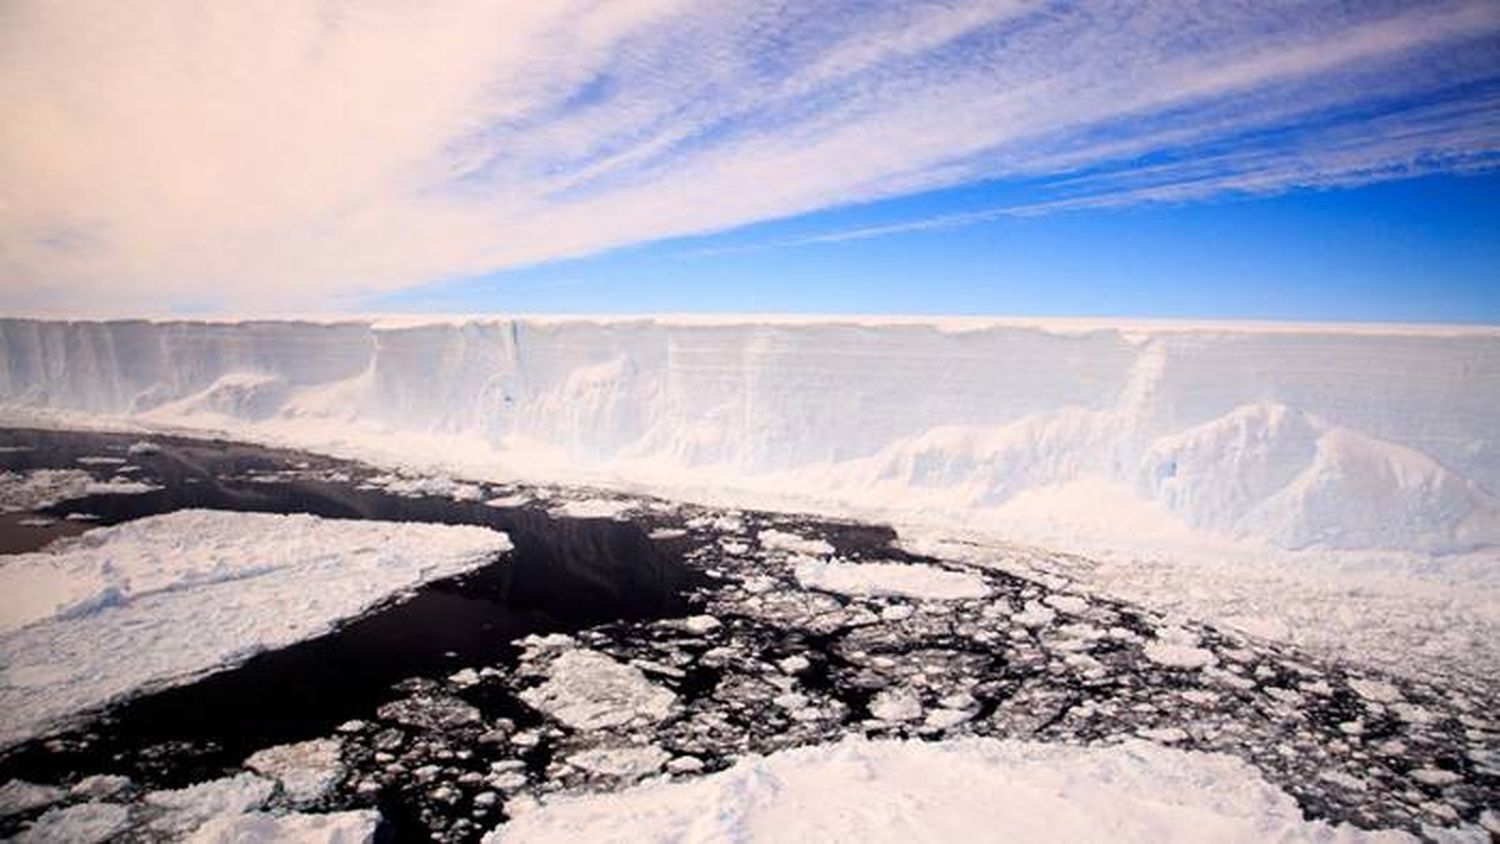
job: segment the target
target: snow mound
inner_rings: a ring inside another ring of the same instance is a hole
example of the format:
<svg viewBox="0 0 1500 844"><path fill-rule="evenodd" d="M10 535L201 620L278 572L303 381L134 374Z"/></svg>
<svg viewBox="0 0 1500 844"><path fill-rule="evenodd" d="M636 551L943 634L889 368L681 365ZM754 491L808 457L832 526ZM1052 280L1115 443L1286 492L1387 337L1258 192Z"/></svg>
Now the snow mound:
<svg viewBox="0 0 1500 844"><path fill-rule="evenodd" d="M796 562L794 571L797 582L805 588L857 597L884 596L944 601L985 598L991 593L981 576L952 571L928 565L887 563L851 563L803 558Z"/></svg>
<svg viewBox="0 0 1500 844"><path fill-rule="evenodd" d="M797 749L743 760L727 771L688 781L652 782L615 794L551 798L492 832L485 841L698 842L720 841L937 842L1002 838L1011 842L1104 841L1130 842L1411 841L1400 832L1373 832L1304 819L1293 798L1262 780L1248 764L1227 755L1178 751L1134 740L1112 747L1076 747L984 739L929 743L914 741L871 742L854 736L832 746Z"/></svg>
<svg viewBox="0 0 1500 844"><path fill-rule="evenodd" d="M200 511L177 512L92 531L39 552L12 556L0 570L0 593L7 596L0 614L0 710L8 713L0 727L0 746L23 740L63 720L146 686L176 683L245 660L257 652L317 636L386 599L427 582L478 567L510 547L506 535L480 527L320 519L312 516Z"/></svg>

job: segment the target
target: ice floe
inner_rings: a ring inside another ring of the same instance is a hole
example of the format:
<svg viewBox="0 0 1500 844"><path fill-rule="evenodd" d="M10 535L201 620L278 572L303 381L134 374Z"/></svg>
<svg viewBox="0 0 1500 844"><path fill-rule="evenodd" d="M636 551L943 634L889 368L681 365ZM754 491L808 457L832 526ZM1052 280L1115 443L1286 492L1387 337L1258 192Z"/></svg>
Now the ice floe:
<svg viewBox="0 0 1500 844"><path fill-rule="evenodd" d="M957 600L985 598L990 592L982 578L970 573L946 570L935 566L894 563L853 563L804 558L797 561L795 568L796 580L805 588L853 596L894 596L933 600Z"/></svg>
<svg viewBox="0 0 1500 844"><path fill-rule="evenodd" d="M91 531L79 539L9 559L0 570L0 589L7 595L0 634L0 708L8 713L0 730L0 744L14 743L58 722L149 684L171 683L242 661L257 652L315 636L404 590L484 564L510 545L504 534L478 527L332 520L310 516L200 511L182 511Z"/></svg>
<svg viewBox="0 0 1500 844"><path fill-rule="evenodd" d="M278 782L286 799L293 804L308 804L316 801L338 782L343 773L340 757L340 744L327 738L313 740L263 749L250 756L245 762L246 768Z"/></svg>
<svg viewBox="0 0 1500 844"><path fill-rule="evenodd" d="M1394 842L1411 840L1404 834L1305 820L1293 798L1263 781L1251 767L1230 756L1177 751L1135 741L1112 747L1086 748L984 739L929 743L848 738L836 744L746 758L727 771L692 780L648 783L619 793L549 798L500 827L486 841L697 842L752 840L895 842L972 840L1002 836L1008 841L1237 842L1287 841Z"/></svg>
<svg viewBox="0 0 1500 844"><path fill-rule="evenodd" d="M582 730L618 726L637 719L652 721L662 720L670 711L677 697L672 692L650 682L639 669L616 661L608 656L594 651L580 649L567 651L550 664L545 682L520 694L521 700L572 728Z"/></svg>

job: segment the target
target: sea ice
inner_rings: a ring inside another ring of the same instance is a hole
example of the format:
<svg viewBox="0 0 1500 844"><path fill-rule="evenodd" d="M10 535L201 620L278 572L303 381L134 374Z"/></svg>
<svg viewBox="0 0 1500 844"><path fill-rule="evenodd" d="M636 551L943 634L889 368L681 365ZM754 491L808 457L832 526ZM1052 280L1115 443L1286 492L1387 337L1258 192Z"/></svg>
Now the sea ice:
<svg viewBox="0 0 1500 844"><path fill-rule="evenodd" d="M245 762L246 768L280 783L284 796L293 804L302 805L315 802L339 781L343 773L340 757L340 744L332 739L315 739L309 741L267 748L251 755Z"/></svg>
<svg viewBox="0 0 1500 844"><path fill-rule="evenodd" d="M188 510L93 530L76 539L38 552L10 557L0 571L0 591L8 596L0 620L0 709L8 714L0 728L0 745L10 744L148 684L176 683L244 660L255 653L315 636L404 590L477 567L509 547L506 535L481 527L332 520L308 516Z"/></svg>
<svg viewBox="0 0 1500 844"><path fill-rule="evenodd" d="M524 702L575 729L586 730L618 726L639 719L652 722L665 718L677 699L674 693L650 682L639 669L619 662L596 651L578 649L565 652L550 664L546 682L519 694Z"/></svg>
<svg viewBox="0 0 1500 844"><path fill-rule="evenodd" d="M1137 740L1110 747L1079 747L987 739L873 742L852 736L834 744L744 758L729 770L695 779L648 783L617 793L548 798L494 831L486 842L697 842L755 840L894 842L980 840L1002 835L1006 841L1231 842L1292 841L1399 842L1412 840L1401 832L1363 830L1306 820L1292 797L1261 780L1253 768L1230 756L1173 750Z"/></svg>
<svg viewBox="0 0 1500 844"><path fill-rule="evenodd" d="M108 803L88 802L49 810L19 834L15 840L20 844L93 844L110 840L129 826L129 810L124 806Z"/></svg>
<svg viewBox="0 0 1500 844"><path fill-rule="evenodd" d="M292 813L279 815L259 812L225 815L206 822L185 840L190 844L250 844L254 842L297 842L301 844L368 844L374 840L380 817L376 810L353 810L324 814L306 814Z"/></svg>
<svg viewBox="0 0 1500 844"><path fill-rule="evenodd" d="M983 598L989 596L989 590L983 579L977 575L947 570L928 565L888 563L851 563L803 558L796 561L794 572L798 583L806 588L853 596L889 596L931 600L958 600Z"/></svg>

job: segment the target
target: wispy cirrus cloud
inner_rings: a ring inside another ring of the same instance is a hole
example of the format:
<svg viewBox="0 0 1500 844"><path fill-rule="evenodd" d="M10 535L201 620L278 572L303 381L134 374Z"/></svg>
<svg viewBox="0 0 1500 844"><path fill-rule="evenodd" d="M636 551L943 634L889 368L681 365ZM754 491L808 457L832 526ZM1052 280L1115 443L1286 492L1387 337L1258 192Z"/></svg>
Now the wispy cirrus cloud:
<svg viewBox="0 0 1500 844"><path fill-rule="evenodd" d="M281 4L8 4L0 9L0 270L5 300L16 306L219 298L224 304L294 307L920 191L996 178L1039 185L1034 203L813 237L846 240L1080 206L1190 200L1230 192L1268 192L1496 166L1500 149L1500 7L1489 0L1398 2L892 2L722 2L565 0L549 3L368 4L287 0Z"/></svg>

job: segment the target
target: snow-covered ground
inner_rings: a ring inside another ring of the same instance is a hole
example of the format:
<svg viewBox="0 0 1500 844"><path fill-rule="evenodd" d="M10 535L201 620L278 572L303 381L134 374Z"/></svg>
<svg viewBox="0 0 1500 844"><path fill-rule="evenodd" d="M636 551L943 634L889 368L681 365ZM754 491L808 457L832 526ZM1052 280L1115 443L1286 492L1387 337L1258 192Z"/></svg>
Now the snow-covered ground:
<svg viewBox="0 0 1500 844"><path fill-rule="evenodd" d="M257 652L316 636L390 597L426 582L475 568L510 546L505 534L479 527L319 519L312 516L187 510L95 530L36 552L7 558L0 567L0 653L0 745L9 745L143 687L175 684L242 661Z"/></svg>
<svg viewBox="0 0 1500 844"><path fill-rule="evenodd" d="M1171 750L1136 740L1112 747L1087 748L987 739L940 742L874 741L853 737L836 744L746 758L727 771L684 782L655 782L614 794L552 798L518 815L485 840L491 842L708 842L731 841L948 842L986 838L1016 842L1091 841L1140 842L1409 841L1403 832L1373 832L1305 820L1292 798L1262 780L1251 767L1233 757Z"/></svg>

